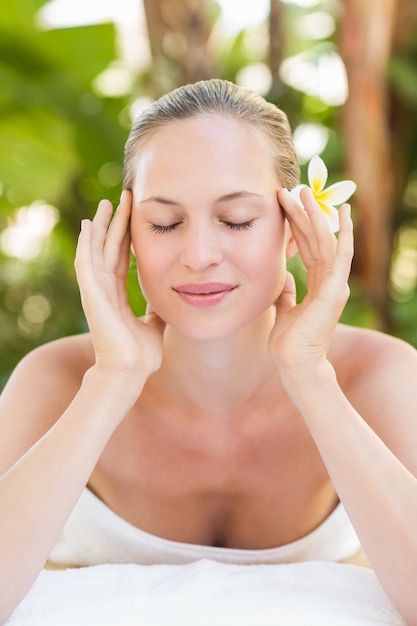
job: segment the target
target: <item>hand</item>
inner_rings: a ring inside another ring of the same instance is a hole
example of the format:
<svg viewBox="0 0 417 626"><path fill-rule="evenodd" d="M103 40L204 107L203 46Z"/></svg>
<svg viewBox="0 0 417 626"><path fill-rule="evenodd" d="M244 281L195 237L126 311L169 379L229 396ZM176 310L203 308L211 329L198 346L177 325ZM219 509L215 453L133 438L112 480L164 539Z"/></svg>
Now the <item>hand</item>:
<svg viewBox="0 0 417 626"><path fill-rule="evenodd" d="M288 272L283 290L276 304L276 322L270 337L270 351L281 372L308 367L315 366L327 358L327 351L335 329L349 295L348 281L353 254L353 236L349 205L343 205L339 210L340 230L338 240L333 234L321 209L314 199L310 189L306 188L301 191L301 199L304 209L290 195L284 188L278 192L278 199L288 220L302 259L307 271L307 293L302 303L296 305L295 283L293 278Z"/></svg>
<svg viewBox="0 0 417 626"><path fill-rule="evenodd" d="M159 368L162 358L162 341L165 324L148 306L145 319L138 319L130 309L126 289L126 281L130 258L130 231L129 227L133 194L125 189L111 225L112 205L108 200L101 201L93 221L83 220L77 248L75 265L82 303L89 327L96 356L96 365L138 377L141 373L148 376Z"/></svg>

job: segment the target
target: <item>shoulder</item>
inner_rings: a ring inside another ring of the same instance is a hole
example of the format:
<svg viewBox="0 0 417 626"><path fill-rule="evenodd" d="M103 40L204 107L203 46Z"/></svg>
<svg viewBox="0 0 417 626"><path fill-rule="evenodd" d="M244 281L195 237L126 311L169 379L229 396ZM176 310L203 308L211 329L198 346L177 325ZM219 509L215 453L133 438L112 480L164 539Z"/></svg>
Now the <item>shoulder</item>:
<svg viewBox="0 0 417 626"><path fill-rule="evenodd" d="M337 331L332 349L333 362L340 385L348 399L361 416L405 464L417 471L417 460L414 455L417 444L417 418L416 414L417 398L417 350L406 342L402 340L377 331L341 326Z"/></svg>
<svg viewBox="0 0 417 626"><path fill-rule="evenodd" d="M18 365L15 372L15 376L24 376L28 374L36 373L36 379L39 380L42 375L47 375L56 378L60 376L64 376L66 380L75 382L77 381L81 382L82 378L87 370L94 362L94 352L89 334L81 334L59 339L41 346L26 355Z"/></svg>
<svg viewBox="0 0 417 626"><path fill-rule="evenodd" d="M22 359L10 377L0 397L0 431L3 435L0 439L0 472L9 467L44 434L56 422L72 401L80 386L85 373L93 363L94 355L89 335L80 335L51 342L35 349Z"/></svg>
<svg viewBox="0 0 417 626"><path fill-rule="evenodd" d="M4 413L20 413L22 409L27 410L29 399L31 408L38 408L40 414L50 412L52 416L63 411L73 399L81 384L85 372L94 364L94 353L89 335L85 334L61 339L45 344L28 353L19 363L11 375L0 397L0 419L4 417Z"/></svg>
<svg viewBox="0 0 417 626"><path fill-rule="evenodd" d="M379 331L342 325L338 325L331 351L335 366L351 378L359 375L363 376L367 374L366 378L381 374L385 371L390 372L409 368L413 369L417 367L417 350L407 342Z"/></svg>
<svg viewBox="0 0 417 626"><path fill-rule="evenodd" d="M10 377L0 396L0 422L8 416L28 414L28 408L33 415L38 414L38 418L48 423L62 413L75 396L82 382L85 373L94 363L94 354L89 336L85 334L61 339L43 345L30 352L20 361Z"/></svg>

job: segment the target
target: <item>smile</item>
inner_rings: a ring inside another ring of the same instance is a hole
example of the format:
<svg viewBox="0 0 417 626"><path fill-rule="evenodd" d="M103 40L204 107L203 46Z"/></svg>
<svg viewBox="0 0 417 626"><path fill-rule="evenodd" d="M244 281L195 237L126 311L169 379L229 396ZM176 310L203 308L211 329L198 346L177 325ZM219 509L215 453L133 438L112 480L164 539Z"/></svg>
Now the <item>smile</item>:
<svg viewBox="0 0 417 626"><path fill-rule="evenodd" d="M218 304L231 293L236 289L236 285L233 285L225 283L211 282L212 283L193 283L181 285L174 288L174 290L184 302L197 308L206 308L214 306Z"/></svg>

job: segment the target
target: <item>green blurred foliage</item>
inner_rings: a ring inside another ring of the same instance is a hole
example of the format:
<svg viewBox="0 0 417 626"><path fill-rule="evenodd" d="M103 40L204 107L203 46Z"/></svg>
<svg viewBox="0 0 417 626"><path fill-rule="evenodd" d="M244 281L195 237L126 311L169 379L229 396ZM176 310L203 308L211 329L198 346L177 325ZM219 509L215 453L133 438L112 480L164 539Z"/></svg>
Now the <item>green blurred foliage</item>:
<svg viewBox="0 0 417 626"><path fill-rule="evenodd" d="M0 231L4 236L6 229L22 218L22 207L35 207L34 203L52 205L59 210L59 221L42 243L40 253L26 258L15 258L0 251L0 387L21 357L35 346L58 337L86 330L73 268L76 242L81 218L93 215L98 200L106 196L116 203L121 189L123 148L127 133L124 112L131 102L125 97L103 97L94 89L94 81L118 56L114 25L110 23L42 31L36 24L36 13L45 2L41 0L10 0L0 5L0 180L2 193L0 197ZM143 309L143 301L137 290L131 289L135 309Z"/></svg>
<svg viewBox="0 0 417 626"><path fill-rule="evenodd" d="M45 30L37 26L37 13L47 0L8 0L0 4L0 196L0 246L0 389L21 357L38 345L62 336L86 331L86 324L80 304L73 263L80 220L93 215L98 200L104 196L116 203L121 190L123 149L131 119L130 108L135 99L158 92L160 85L172 83L173 75L164 76L164 67L149 67L135 75L131 94L107 97L97 87L97 77L119 58L115 26L111 23ZM329 132L323 155L334 180L343 174L344 139L339 130L341 107L332 107L317 97L289 87L275 76L266 97L286 110L293 128L307 122L324 126ZM217 75L235 81L243 69L256 63L266 63L268 32L265 24L253 29L246 29L233 36L217 36L212 48ZM313 63L334 47L333 36L308 38L298 26L299 20L317 10L286 4L283 14L284 57L307 51ZM46 228L39 252L30 253L30 242L20 244L27 250L18 257L6 251L5 236L16 223L28 218L21 207L29 207L32 212L46 205L45 219L55 218L55 223ZM412 250L416 228L417 196L417 162L416 157L406 174L408 181L404 203L399 209L394 263L404 263L404 250ZM393 317L395 332L417 345L417 280L411 279L401 294L393 285ZM417 107L416 52L411 50L409 58L392 59L390 80L412 106ZM342 320L357 325L373 326L376 320L353 282L351 299ZM138 289L133 263L127 284L131 303L137 315L144 311L144 301ZM300 299L305 291L305 273L299 259L295 257L289 265L297 278ZM337 18L338 3L334 0L322 1L319 8ZM410 149L417 156L415 128L410 130ZM213 0L210 15L214 22L220 11ZM302 165L302 178L306 182L306 167Z"/></svg>
<svg viewBox="0 0 417 626"><path fill-rule="evenodd" d="M399 148L398 160L401 168L401 176L403 181L400 202L396 205L394 243L391 264L391 307L392 333L406 340L417 348L417 32L416 28L409 47L402 54L391 57L388 69L387 79L391 87L393 96L401 102L402 114L406 125L405 140Z"/></svg>

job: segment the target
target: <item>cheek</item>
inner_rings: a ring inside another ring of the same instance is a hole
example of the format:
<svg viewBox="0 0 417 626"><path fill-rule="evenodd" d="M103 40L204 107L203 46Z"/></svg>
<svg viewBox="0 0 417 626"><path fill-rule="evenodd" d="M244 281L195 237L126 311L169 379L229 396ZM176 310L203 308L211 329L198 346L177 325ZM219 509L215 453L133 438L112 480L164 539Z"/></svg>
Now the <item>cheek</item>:
<svg viewBox="0 0 417 626"><path fill-rule="evenodd" d="M258 264L264 264L274 266L286 257L285 227L284 222L279 219L265 221L265 222L254 237L248 237L247 244L244 250L245 254L251 257Z"/></svg>
<svg viewBox="0 0 417 626"><path fill-rule="evenodd" d="M251 270L250 271L252 280L258 284L259 288L265 296L275 301L282 289L284 283L286 272L286 263L285 230L283 224L278 224L267 229L262 234L260 240L253 242L244 252Z"/></svg>
<svg viewBox="0 0 417 626"><path fill-rule="evenodd" d="M131 248L136 260L137 272L140 288L144 297L148 300L149 293L150 289L155 282L157 275L157 270L158 256L150 245L145 232L132 219L131 228Z"/></svg>
<svg viewBox="0 0 417 626"><path fill-rule="evenodd" d="M152 262L152 256L146 253L142 246L139 254L136 255L136 261L138 277L141 290L146 299L151 296L152 288L156 284L158 284L158 268L156 263Z"/></svg>
<svg viewBox="0 0 417 626"><path fill-rule="evenodd" d="M155 236L148 237L146 233L144 235L137 238L134 244L139 285L142 293L147 302L160 314L162 313L161 304L163 308L167 295L168 277L171 276L170 270L172 265L172 260L169 254L169 248Z"/></svg>

